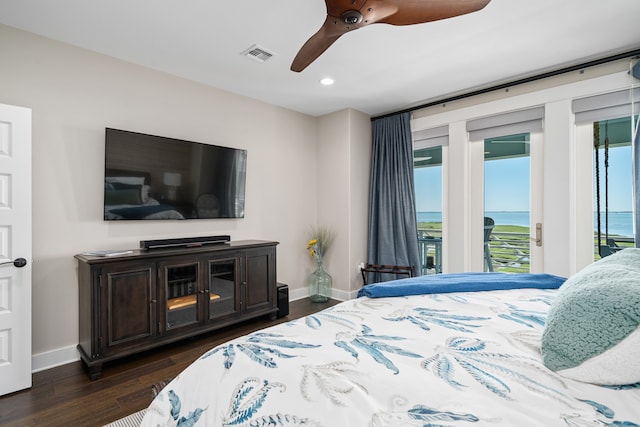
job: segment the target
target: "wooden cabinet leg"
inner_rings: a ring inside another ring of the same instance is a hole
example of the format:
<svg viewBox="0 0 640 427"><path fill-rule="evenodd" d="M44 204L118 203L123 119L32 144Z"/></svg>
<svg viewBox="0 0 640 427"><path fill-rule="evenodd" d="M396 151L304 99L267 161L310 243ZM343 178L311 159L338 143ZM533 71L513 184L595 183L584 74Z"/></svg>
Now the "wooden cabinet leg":
<svg viewBox="0 0 640 427"><path fill-rule="evenodd" d="M89 369L89 375L91 380L96 380L102 377L102 363L97 363L99 364L95 364L88 367Z"/></svg>

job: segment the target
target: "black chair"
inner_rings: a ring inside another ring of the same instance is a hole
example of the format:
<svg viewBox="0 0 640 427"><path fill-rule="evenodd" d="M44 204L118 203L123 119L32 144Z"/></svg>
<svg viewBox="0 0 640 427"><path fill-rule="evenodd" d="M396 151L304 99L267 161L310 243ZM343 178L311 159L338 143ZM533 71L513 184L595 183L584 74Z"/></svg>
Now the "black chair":
<svg viewBox="0 0 640 427"><path fill-rule="evenodd" d="M431 272L437 274L442 273L442 238L425 235L419 235L418 239L421 268L421 274L425 275ZM430 246L433 246L433 251L434 255L427 255Z"/></svg>
<svg viewBox="0 0 640 427"><path fill-rule="evenodd" d="M368 277L367 279L368 273L374 273L372 277L376 278L375 282L394 280L398 278L398 275L410 277L414 277L414 266L408 266L385 265L377 264L366 264L364 268L361 268L361 272L363 279L363 285L369 284ZM395 275L395 277L384 280L380 280L383 275Z"/></svg>
<svg viewBox="0 0 640 427"><path fill-rule="evenodd" d="M607 244L605 245L601 245L599 249L600 253L601 258L611 255L625 248L619 246L616 242L614 238L608 238L607 240Z"/></svg>
<svg viewBox="0 0 640 427"><path fill-rule="evenodd" d="M491 253L489 244L491 235L495 225L495 223L493 219L489 217L484 217L484 258L486 269L485 271L494 272Z"/></svg>

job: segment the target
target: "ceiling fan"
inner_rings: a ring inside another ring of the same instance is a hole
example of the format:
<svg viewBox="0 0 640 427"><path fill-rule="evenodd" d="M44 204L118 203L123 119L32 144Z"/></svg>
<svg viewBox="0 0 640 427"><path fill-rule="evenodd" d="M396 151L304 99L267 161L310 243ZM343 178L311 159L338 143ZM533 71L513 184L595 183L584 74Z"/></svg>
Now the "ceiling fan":
<svg viewBox="0 0 640 427"><path fill-rule="evenodd" d="M314 61L340 37L346 33L374 23L384 23L394 25L410 25L434 21L453 17L477 11L485 7L491 0L325 0L327 11L327 16L323 25L302 47L295 58L291 66L291 70L299 73Z"/></svg>

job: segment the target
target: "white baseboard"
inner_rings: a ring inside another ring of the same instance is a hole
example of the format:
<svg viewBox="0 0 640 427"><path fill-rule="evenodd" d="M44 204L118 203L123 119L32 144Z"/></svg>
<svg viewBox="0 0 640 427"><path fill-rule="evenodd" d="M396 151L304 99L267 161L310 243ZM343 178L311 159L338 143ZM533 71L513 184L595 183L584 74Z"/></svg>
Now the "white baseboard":
<svg viewBox="0 0 640 427"><path fill-rule="evenodd" d="M354 299L357 295L357 291L350 292L341 290L332 289L332 293L331 298L336 300L343 301ZM302 289L289 290L289 300L293 301L305 298L307 298L309 295L308 289L302 287Z"/></svg>
<svg viewBox="0 0 640 427"><path fill-rule="evenodd" d="M79 354L75 345L32 355L32 372L34 373L80 360ZM343 301L355 298L357 295L357 291L351 292L333 289L331 298ZM308 289L304 288L290 291L289 297L290 301L306 298L309 296Z"/></svg>
<svg viewBox="0 0 640 427"><path fill-rule="evenodd" d="M75 345L37 354L32 355L32 372L34 373L80 360L79 354Z"/></svg>

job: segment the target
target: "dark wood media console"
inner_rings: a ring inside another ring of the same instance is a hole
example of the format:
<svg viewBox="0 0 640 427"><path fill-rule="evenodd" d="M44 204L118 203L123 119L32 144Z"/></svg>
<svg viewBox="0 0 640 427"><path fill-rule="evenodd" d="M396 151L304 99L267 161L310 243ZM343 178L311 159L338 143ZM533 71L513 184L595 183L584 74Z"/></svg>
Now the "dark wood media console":
<svg viewBox="0 0 640 427"><path fill-rule="evenodd" d="M136 250L131 254L108 257L76 255L78 263L79 305L79 343L77 347L92 379L101 377L103 363L266 314L275 320L277 313L276 242L248 240L186 248Z"/></svg>

